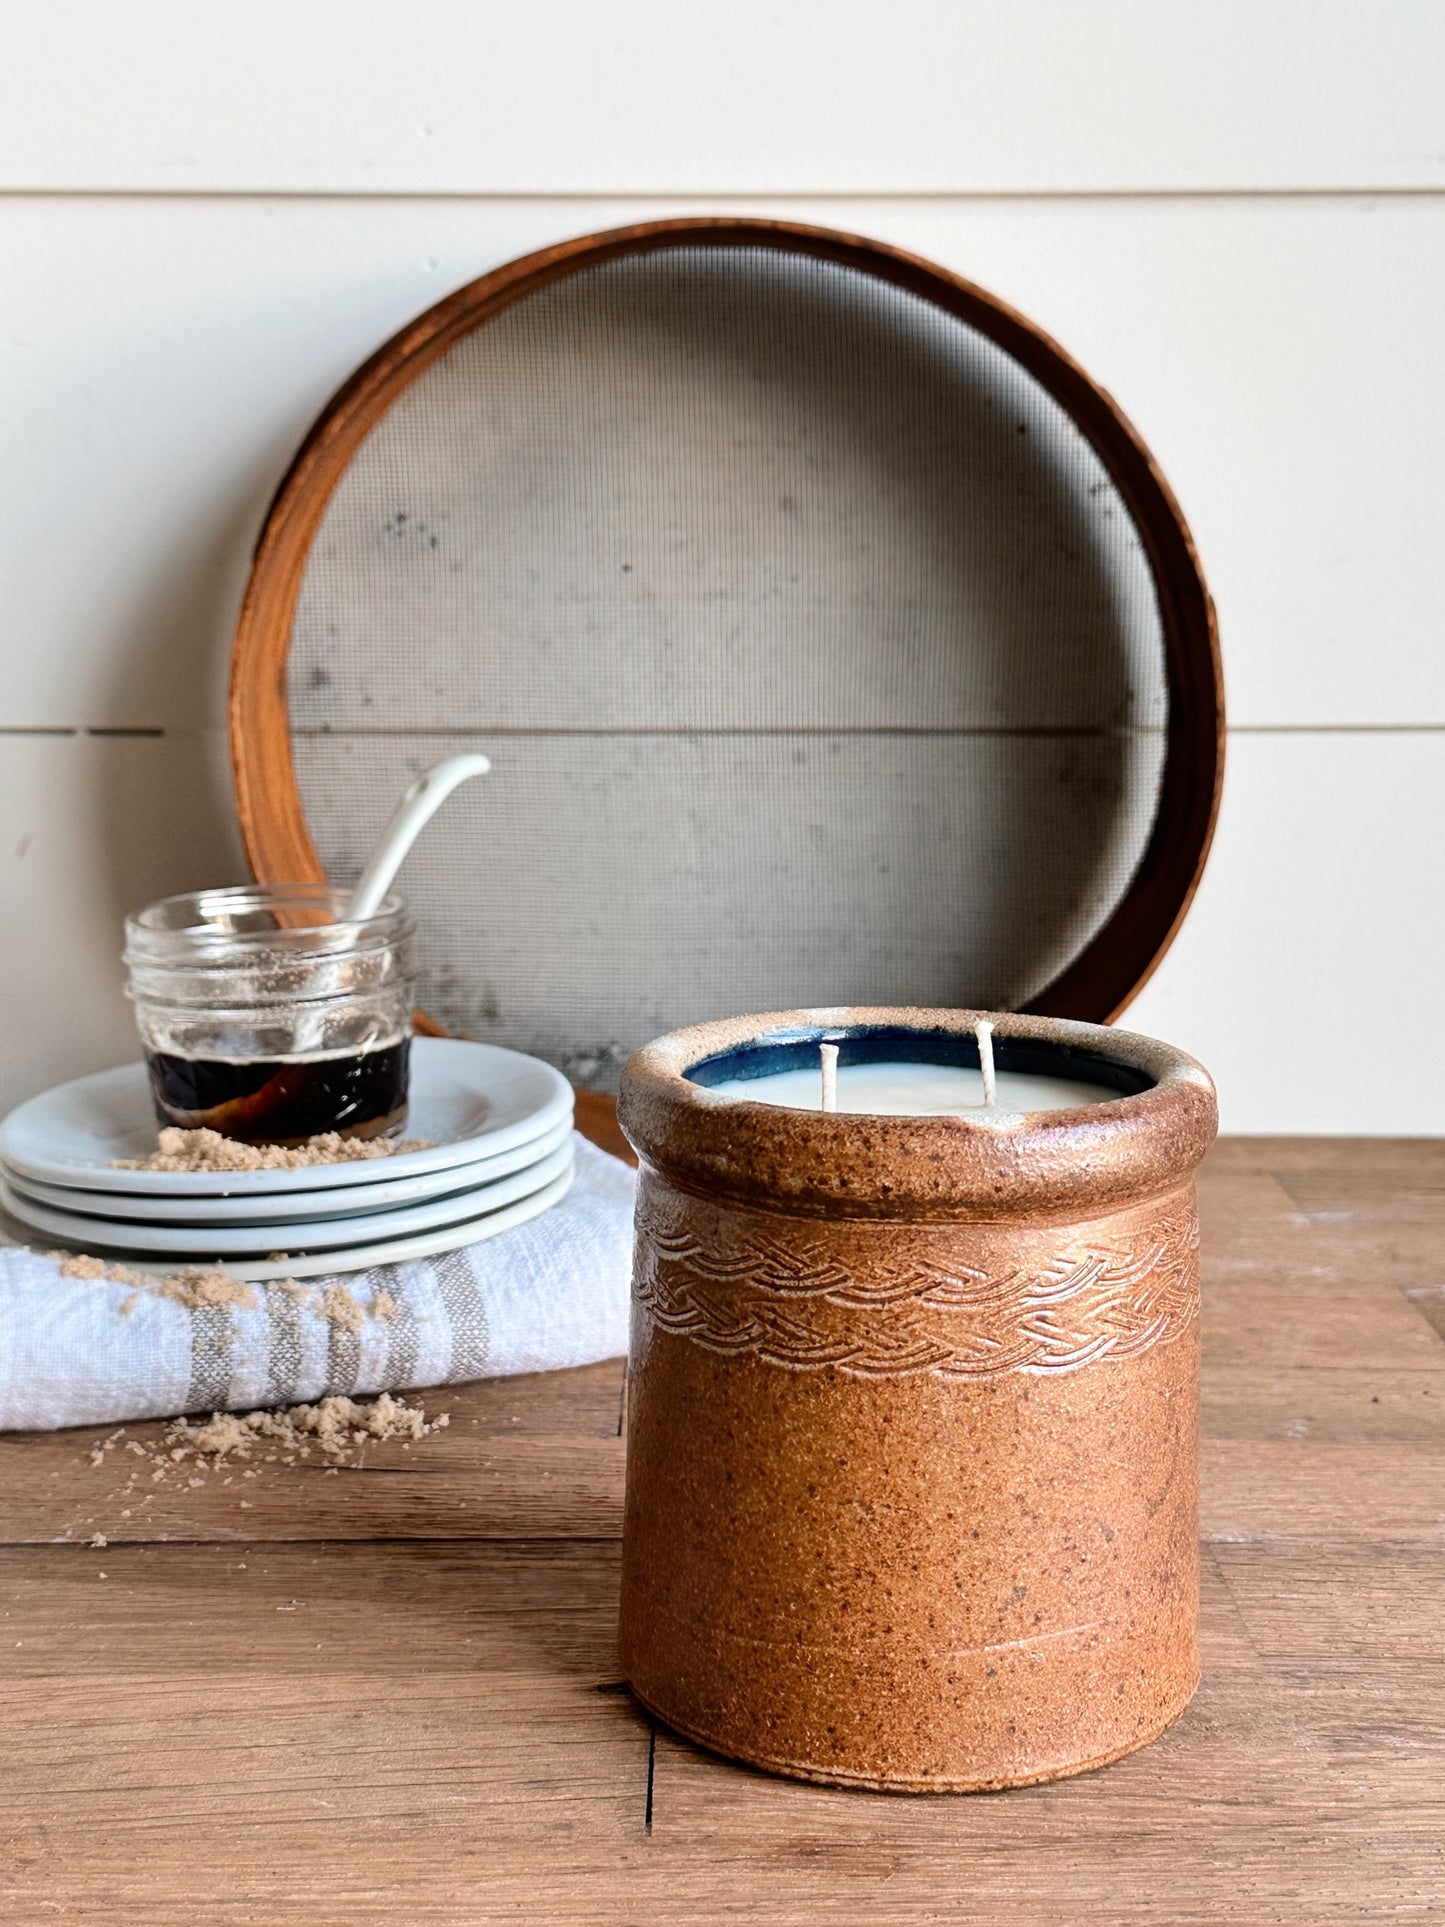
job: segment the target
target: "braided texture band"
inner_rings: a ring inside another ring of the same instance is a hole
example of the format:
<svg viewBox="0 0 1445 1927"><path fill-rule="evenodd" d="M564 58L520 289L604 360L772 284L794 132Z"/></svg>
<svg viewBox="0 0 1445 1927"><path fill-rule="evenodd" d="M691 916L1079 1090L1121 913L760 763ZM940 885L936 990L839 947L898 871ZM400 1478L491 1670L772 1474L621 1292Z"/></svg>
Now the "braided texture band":
<svg viewBox="0 0 1445 1927"><path fill-rule="evenodd" d="M638 1203L635 1294L639 1310L659 1327L719 1353L753 1354L769 1363L797 1370L833 1366L860 1376L889 1377L923 1373L980 1381L1011 1372L1066 1372L1105 1358L1129 1358L1183 1333L1198 1317L1198 1233L1192 1190L1148 1211L1128 1213L1095 1227L1022 1226L1010 1231L953 1225L885 1225L774 1218L698 1202L645 1178Z"/></svg>

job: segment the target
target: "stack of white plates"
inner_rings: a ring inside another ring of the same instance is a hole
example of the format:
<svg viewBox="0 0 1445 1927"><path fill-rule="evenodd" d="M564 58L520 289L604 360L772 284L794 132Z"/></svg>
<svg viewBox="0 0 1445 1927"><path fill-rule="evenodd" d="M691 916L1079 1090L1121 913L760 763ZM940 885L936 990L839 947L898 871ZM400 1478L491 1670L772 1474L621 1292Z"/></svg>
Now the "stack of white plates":
<svg viewBox="0 0 1445 1927"><path fill-rule="evenodd" d="M155 1149L157 1129L146 1068L140 1063L76 1080L21 1105L0 1126L0 1202L13 1220L51 1241L158 1271L218 1263L242 1281L314 1276L415 1259L474 1243L538 1215L564 1195L572 1178L572 1090L558 1071L531 1056L477 1043L420 1038L413 1043L408 1137L426 1141L426 1148L353 1162L241 1173L175 1173L116 1168L122 1160L146 1158Z"/></svg>

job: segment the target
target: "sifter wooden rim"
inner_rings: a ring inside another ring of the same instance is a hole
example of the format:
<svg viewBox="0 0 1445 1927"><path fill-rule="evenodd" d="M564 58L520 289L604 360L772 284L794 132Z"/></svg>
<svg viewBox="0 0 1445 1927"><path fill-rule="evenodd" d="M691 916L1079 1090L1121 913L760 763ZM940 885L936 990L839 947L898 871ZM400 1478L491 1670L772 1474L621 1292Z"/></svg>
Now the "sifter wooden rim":
<svg viewBox="0 0 1445 1927"><path fill-rule="evenodd" d="M524 256L463 287L408 324L359 368L322 410L288 470L266 515L235 634L229 708L232 761L242 835L254 876L262 883L326 881L306 823L291 752L286 670L294 616L310 548L333 492L367 435L404 391L455 343L517 301L571 274L623 257L686 247L763 247L849 267L906 290L961 319L1010 354L1061 404L1093 447L1127 506L1145 548L1160 607L1169 698L1165 761L1153 830L1128 892L1083 952L1024 1008L1031 1013L1112 1022L1152 974L1180 927L1202 874L1221 800L1224 742L1223 688L1215 614L1188 527L1167 482L1140 437L1107 392L1040 328L985 290L921 257L863 237L793 222L710 216L660 220L588 235Z"/></svg>

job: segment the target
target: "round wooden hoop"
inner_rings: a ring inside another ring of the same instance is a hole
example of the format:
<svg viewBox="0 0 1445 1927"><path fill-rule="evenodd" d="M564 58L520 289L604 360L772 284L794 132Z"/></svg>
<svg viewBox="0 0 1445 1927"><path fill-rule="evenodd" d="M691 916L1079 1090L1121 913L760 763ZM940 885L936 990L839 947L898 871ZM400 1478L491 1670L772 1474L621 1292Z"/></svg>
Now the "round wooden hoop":
<svg viewBox="0 0 1445 1927"><path fill-rule="evenodd" d="M1065 408L1104 464L1141 534L1159 599L1169 695L1166 753L1157 814L1148 845L1128 892L1084 952L1025 1008L1036 1014L1111 1022L1146 982L1173 940L1198 886L1212 837L1222 791L1224 736L1223 690L1215 615L1190 533L1171 489L1138 434L1110 397L1042 330L986 291L922 258L859 236L800 224L725 217L695 217L646 223L575 239L516 260L456 291L396 334L343 385L313 425L276 493L263 526L234 639L230 701L231 752L242 832L253 873L262 882L325 880L302 810L290 746L286 674L293 619L309 551L332 493L365 437L403 391L456 342L513 303L570 274L625 256L691 246L767 248L849 267L903 288L970 324L1017 360Z"/></svg>

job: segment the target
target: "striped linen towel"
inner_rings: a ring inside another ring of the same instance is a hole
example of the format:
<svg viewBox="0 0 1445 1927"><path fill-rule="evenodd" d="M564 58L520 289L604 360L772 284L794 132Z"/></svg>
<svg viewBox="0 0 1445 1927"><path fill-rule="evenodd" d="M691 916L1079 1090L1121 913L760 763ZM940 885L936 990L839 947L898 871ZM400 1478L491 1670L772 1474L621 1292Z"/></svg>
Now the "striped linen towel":
<svg viewBox="0 0 1445 1927"><path fill-rule="evenodd" d="M112 1279L68 1277L54 1258L28 1248L0 1248L0 1429L38 1429L313 1401L328 1395L397 1391L581 1365L626 1352L635 1172L577 1135L575 1179L565 1199L540 1216L482 1243L417 1261L285 1286L253 1285L239 1303L189 1305Z"/></svg>

